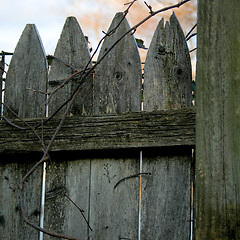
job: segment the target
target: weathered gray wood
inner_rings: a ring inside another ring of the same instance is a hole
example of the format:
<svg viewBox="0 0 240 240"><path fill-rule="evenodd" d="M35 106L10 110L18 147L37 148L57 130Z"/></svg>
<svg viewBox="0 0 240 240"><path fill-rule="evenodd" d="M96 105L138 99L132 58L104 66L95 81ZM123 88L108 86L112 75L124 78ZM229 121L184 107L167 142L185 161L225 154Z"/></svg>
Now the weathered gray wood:
<svg viewBox="0 0 240 240"><path fill-rule="evenodd" d="M49 76L49 86L48 90L50 94L63 83L65 79L72 75L76 70L84 70L90 59L90 53L85 38L79 25L75 17L68 17L63 28L62 32L55 51L54 56L61 60L53 59ZM78 96L74 101L70 110L70 115L77 115L90 114L92 110L92 105L93 83L92 76L90 76L85 83L83 88ZM50 101L49 106L49 116L55 112L65 101L69 99L79 84L78 79L80 78L80 74L54 94ZM64 113L65 107L63 110L57 113L59 117ZM90 67L91 63L87 66ZM68 66L64 65L68 63ZM60 62L63 61L64 63Z"/></svg>
<svg viewBox="0 0 240 240"><path fill-rule="evenodd" d="M9 69L7 74L5 86L4 103L12 110L21 117L40 117L45 116L45 104L46 94L47 76L47 69L46 56L45 56L41 41L36 28L34 24L27 24L17 45L10 63ZM12 118L17 118L6 108L4 108L4 116Z"/></svg>
<svg viewBox="0 0 240 240"><path fill-rule="evenodd" d="M69 161L69 154L64 157L60 156L53 157L54 163L48 163L46 179L46 194L45 217L44 226L49 229L56 231L56 232L81 239L87 239L88 233L88 226L78 209L69 201L68 197L81 209L84 211L84 215L88 220L89 200L89 183L90 163L89 159L85 159L77 160L77 155L75 156L76 160ZM44 239L54 239L50 236L44 235ZM81 154L78 155L81 159ZM67 198L64 193L68 196Z"/></svg>
<svg viewBox="0 0 240 240"><path fill-rule="evenodd" d="M24 30L16 48L10 64L6 80L5 91L5 104L13 110L20 118L33 117L45 117L45 103L46 95L32 90L41 91L46 94L47 74L47 67L45 54L35 25L27 24ZM2 179L0 188L1 194L1 209L2 221L0 235L0 239L38 239L38 231L25 224L22 217L18 185L23 177L32 167L39 158L39 156L25 156L24 158L19 155L11 158L12 163L6 163L1 157L1 173ZM36 224L39 224L41 191L41 180L42 174L40 165L28 179L24 185L23 198L28 218ZM4 116L11 118L17 118L11 112L4 108ZM27 162L29 158L33 161Z"/></svg>
<svg viewBox="0 0 240 240"><path fill-rule="evenodd" d="M144 110L153 110L171 108L178 108L191 106L192 95L191 66L189 51L186 43L184 34L176 16L173 12L169 22L164 23L164 19L161 20L158 25L149 48L144 69Z"/></svg>
<svg viewBox="0 0 240 240"><path fill-rule="evenodd" d="M195 146L195 115L193 107L179 110L166 110L151 112L144 112L130 113L118 115L113 114L93 116L71 117L67 117L66 121L52 146L52 151L71 150L89 150L112 149L135 148L157 147L178 146ZM20 130L13 127L3 120L0 123L0 152L40 151L41 146L32 130ZM38 129L39 134L43 133L45 140L50 139L59 122L59 119L54 119L44 125L43 129ZM30 119L25 121L32 126L36 126L40 119ZM23 125L19 120L12 121L17 125Z"/></svg>
<svg viewBox="0 0 240 240"><path fill-rule="evenodd" d="M90 162L91 161L86 159L66 162L69 158L66 159L59 156L54 160L58 162L50 164L47 169L46 186L46 195L45 218L44 224L48 228L60 233L82 239L87 239L88 231L87 225L78 209L74 206L64 194L65 190L68 197L79 206L84 212L86 219L88 219L89 201ZM55 51L54 56L69 65L79 70L83 70L86 66L90 59L90 53L85 38L77 21L74 17L67 18ZM70 115L86 115L92 113L93 83L91 75L84 85L83 89L75 100L70 110ZM62 84L64 80L74 73L74 69L65 65L57 60L53 58L49 79L49 91L50 93ZM49 104L49 117L61 105L68 99L69 99L79 84L76 80L80 77L74 77L76 78L54 94ZM64 113L65 108L57 114L58 116ZM53 239L49 236L44 236L44 239ZM75 129L70 135L74 135ZM53 131L49 131L50 137ZM61 140L62 143L66 144L66 142ZM90 62L89 67L92 66Z"/></svg>
<svg viewBox="0 0 240 240"><path fill-rule="evenodd" d="M140 111L141 95L141 84L142 76L140 56L133 35L129 34L122 39L111 51L96 69L96 72L94 78L94 114L104 113L120 113L134 111ZM127 20L123 18L123 13L117 13L113 20L108 32L115 28L120 22L123 19L120 25L112 35L106 38L101 48L98 59L100 59L121 36L130 29Z"/></svg>
<svg viewBox="0 0 240 240"><path fill-rule="evenodd" d="M114 184L119 180L130 175L137 174L140 165L136 159L130 158L122 159L121 156L118 160L110 158L94 159L91 162L91 178L90 201L90 222L94 229L90 234L93 239L114 239L125 238L136 239L138 231L138 187L139 189L138 179L132 179L120 185L114 190ZM94 77L94 114L119 113L134 111L139 111L141 104L141 68L140 59L135 40L133 36L129 34L118 43L96 69ZM100 59L109 49L124 33L130 29L127 20L124 18L122 13L117 13L114 18L109 28L108 33L120 23L120 25L112 35L106 38L102 46L98 59ZM115 143L112 138L110 146L114 147Z"/></svg>
<svg viewBox="0 0 240 240"><path fill-rule="evenodd" d="M27 239L38 239L38 232L23 221L20 202L19 191L18 186L22 178L32 166L36 160L36 156L30 156L30 155L22 157L19 155L17 156L11 156L10 161L4 163L4 159L1 156L0 171L0 189L1 193L0 202L0 239L18 239L22 240ZM24 202L28 217L32 221L38 224L39 220L40 212L40 204L41 182L41 167L39 167L29 178L25 184L24 191ZM30 158L31 159L30 163L25 160Z"/></svg>
<svg viewBox="0 0 240 240"><path fill-rule="evenodd" d="M145 156L144 151L143 152L142 172L152 172L152 177L142 177L142 208L141 235L142 239L190 239L190 215L191 210L190 206L191 192L191 147L185 150L177 151L167 151L166 155L161 155L153 157ZM164 21L161 20L152 39L146 61L144 75L144 110L150 111L158 109L179 108L191 106L191 68L189 55L183 32L174 13L170 19L170 23L167 22L164 28Z"/></svg>
<svg viewBox="0 0 240 240"><path fill-rule="evenodd" d="M63 150L79 150L120 149L125 152L130 148L144 148L143 172L149 172L152 174L143 176L142 220L141 233L142 239L188 239L190 227L190 171L191 153L189 149L194 143L194 111L185 109L147 113L134 113L115 115L123 112L140 111L141 99L141 65L135 41L132 35L128 35L113 50L98 67L95 75L94 90L94 112L91 107L92 95L88 91L83 97L71 110L71 114L89 114L93 112L97 114L115 113L107 116L79 117L72 117L67 119L52 148L55 153L50 152L53 162L47 167L46 200L46 206L44 227L84 239L137 239L138 233L139 174L139 160L137 151L123 157L123 153L109 157L104 151L91 151L92 160L82 155L90 153L85 151L64 154ZM9 159L8 151L16 152L27 151L41 151L41 145L36 143L36 139L31 131L16 129L4 122L0 122L5 130L1 132L0 151L5 160ZM182 79L174 78L173 82L177 84L176 91L179 97L175 99L171 91L175 89L175 85L170 85L169 100L164 106L159 104L159 98L153 97L163 93L153 93L152 89L147 87L145 91L151 98L152 105L146 100L145 109L149 111L161 108L180 108L190 105L189 98L186 97L184 88L191 81L183 75ZM41 178L40 169L31 176L30 183L26 183L26 205L30 216L37 224L39 215L39 199ZM75 66L71 60L75 55L71 52L71 58L65 59L66 53L62 55L62 47L73 47L70 42L79 40L79 28L74 18L69 18L66 23L56 50L56 56L65 62ZM5 235L10 228L18 235L12 238L23 239L37 238L37 231L30 229L25 231L20 222L15 225L6 226L5 222L13 216L13 212L8 215L9 209L0 213L0 224ZM13 194L9 191L6 174L12 179L16 177L16 166L21 168L19 180L31 165L20 165L23 160L19 158L19 164L1 165L1 171L4 181L0 184L2 192L11 198ZM104 42L99 59L115 40L130 28L125 18L117 31ZM53 86L71 74L64 75L54 59L51 71L51 86L53 91ZM64 190L84 211L85 216L89 219L93 232L89 231L78 210L70 204L64 195ZM38 130L47 142L60 120L56 119L44 125L43 130ZM174 147L174 153L165 150L149 156L147 150L154 151L152 147L181 146L181 144L188 147L179 153ZM64 101L73 92L73 83L69 85L55 100L53 97L53 105ZM112 23L110 30L122 19L123 14L117 14ZM34 126L39 120L30 120L26 121ZM136 177L127 178L116 186L119 180L132 175ZM152 69L153 73L160 66L156 66ZM72 29L78 34L72 36ZM167 57L165 62L173 63ZM0 203L7 204L2 198ZM182 71L177 71L178 75L182 75ZM50 114L54 111L50 105ZM45 240L53 237L44 236ZM171 21L176 22L174 15ZM171 27L166 27L171 32ZM14 120L19 125L23 124ZM155 90L160 91L156 86ZM95 156L100 152L100 156Z"/></svg>
<svg viewBox="0 0 240 240"><path fill-rule="evenodd" d="M121 182L114 189L114 187L121 179L138 173L139 169L139 163L138 154L136 154L136 158L124 159L98 159L92 160L91 167L92 168L91 175L90 216L90 222L94 231L89 233L92 239L137 239L138 231L138 195L139 181L138 177L131 178Z"/></svg>
<svg viewBox="0 0 240 240"><path fill-rule="evenodd" d="M239 24L240 18L240 1L222 1L220 5L218 2L207 0L200 0L198 8L198 44L197 89L197 115L196 158L196 189L197 193L196 200L197 207L196 216L196 239L240 239L240 176L239 172L240 168L240 150L239 146L240 140L240 57L239 50L240 46L239 37L240 28Z"/></svg>
<svg viewBox="0 0 240 240"><path fill-rule="evenodd" d="M184 150L180 149L181 150L173 150L165 152L158 151L152 156L148 156L148 154L143 151L143 173L151 173L151 175L142 175L143 183L142 187L143 191L142 194L143 198L142 203L143 203L142 212L142 224L141 239L190 239L190 161L190 157L183 156ZM190 154L188 148L184 154Z"/></svg>

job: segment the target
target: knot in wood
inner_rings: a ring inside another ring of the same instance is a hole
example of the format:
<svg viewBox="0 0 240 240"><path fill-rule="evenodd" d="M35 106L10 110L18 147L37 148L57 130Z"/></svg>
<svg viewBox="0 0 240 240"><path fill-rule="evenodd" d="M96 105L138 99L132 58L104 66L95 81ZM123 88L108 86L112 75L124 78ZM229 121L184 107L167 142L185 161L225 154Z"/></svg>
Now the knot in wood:
<svg viewBox="0 0 240 240"><path fill-rule="evenodd" d="M115 75L116 80L119 81L122 79L122 73L118 72L116 72Z"/></svg>
<svg viewBox="0 0 240 240"><path fill-rule="evenodd" d="M160 45L158 49L158 54L163 55L165 55L166 51L166 48L162 45Z"/></svg>
<svg viewBox="0 0 240 240"><path fill-rule="evenodd" d="M183 72L184 71L180 68L178 68L177 71L177 75L179 75L180 76Z"/></svg>

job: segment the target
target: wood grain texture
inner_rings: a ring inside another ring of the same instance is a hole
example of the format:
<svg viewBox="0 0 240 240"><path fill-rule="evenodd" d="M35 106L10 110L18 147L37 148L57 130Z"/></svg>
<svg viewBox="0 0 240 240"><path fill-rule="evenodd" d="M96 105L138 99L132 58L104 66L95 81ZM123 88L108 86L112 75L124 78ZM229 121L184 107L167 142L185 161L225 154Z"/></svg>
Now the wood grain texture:
<svg viewBox="0 0 240 240"><path fill-rule="evenodd" d="M142 74L140 57L138 51L135 39L134 39L133 35L128 34L113 48L96 69L96 72L94 78L94 114L118 113L140 111L141 103ZM111 46L126 32L130 29L130 27L126 19L124 18L122 13L117 13L110 26L108 32L114 29L121 21L120 25L113 34L106 38L101 48L98 59L100 59Z"/></svg>
<svg viewBox="0 0 240 240"><path fill-rule="evenodd" d="M87 239L89 229L84 219L78 209L69 201L68 197L81 209L84 211L84 215L88 220L89 210L90 164L90 159L75 159L75 161L67 161L68 157L64 158L53 158L53 162L47 163L46 190L45 219L44 223L46 227L59 233L82 239ZM53 91L63 83L65 79L72 75L76 71L73 69L84 70L90 59L90 53L84 35L75 17L68 17L66 21L56 48L54 55L56 57L73 68L69 67L54 58L49 76L49 92ZM92 113L93 95L93 81L91 75L86 81L82 90L74 101L70 110L69 115L87 115ZM61 89L54 94L49 104L49 117L61 105L69 99L79 84L80 74ZM61 116L66 109L64 108L58 112L57 116ZM72 124L73 131L70 135L75 135L75 128ZM46 235L43 239L52 239L52 237ZM51 135L56 127L49 131ZM66 144L65 140L61 139L61 143ZM73 143L70 139L69 144L72 145ZM88 67L92 66L90 62Z"/></svg>
<svg viewBox="0 0 240 240"><path fill-rule="evenodd" d="M203 0L199 1L198 14L198 34L197 97L197 107L196 164L196 188L197 192L196 231L196 239L219 239L223 240L230 239L240 239L240 176L239 172L240 166L240 150L239 146L240 138L240 71L239 67L240 61L239 49L240 45L239 38L240 27L238 23L240 20L240 2L236 1L230 2L225 0L220 4L214 1Z"/></svg>
<svg viewBox="0 0 240 240"><path fill-rule="evenodd" d="M7 75L6 82L4 103L22 118L45 117L45 103L46 95L38 92L33 92L32 90L41 91L46 94L47 76L47 66L46 59L42 44L36 28L34 24L28 24L25 28L14 52ZM37 161L33 156L31 161L29 161L30 156L24 158L20 156L16 157L12 156L7 165L1 157L0 173L1 179L0 183L1 199L1 210L0 239L38 239L38 232L26 224L23 220L22 216L18 185L21 180ZM26 210L28 218L35 223L39 224L40 209L42 168L40 165L28 179L24 186L23 195L23 200ZM17 118L13 115L4 106L4 116L11 118ZM27 88L33 89L28 90Z"/></svg>
<svg viewBox="0 0 240 240"><path fill-rule="evenodd" d="M194 109L188 108L191 104L191 77L186 46L182 31L174 14L164 28L161 22L150 47L145 69L144 109L149 112L141 112L142 90L142 72L139 54L133 35L129 34L119 42L97 67L94 77L94 83L91 78L76 100L67 118L50 151L51 160L47 166L45 218L44 227L82 239L137 239L139 227L138 223L139 213L140 168L139 151L143 149L143 172L148 172L152 175L142 175L142 200L141 239L188 239L190 227L190 187L191 149L195 144L195 116ZM13 179L21 177L40 156L41 146L31 129L17 129L6 120L0 120L0 154L1 158L0 173L3 178L0 187L4 197L1 201L1 205L7 205L6 199L17 197L11 192ZM83 34L75 18L70 17L66 21L55 54L61 60L79 69L83 68L90 57ZM29 239L36 236L37 231L31 235L33 229L26 230L16 217L17 224L12 220L16 206L14 198L6 211L0 209L0 229L5 235L12 228L18 239ZM30 218L37 223L39 219L41 168L31 176L30 183L26 183L26 204ZM123 34L131 28L121 12L114 17L108 32L121 22L119 28L104 40L99 57L99 60ZM48 92L53 90L74 71L54 59L51 68ZM73 93L77 82L71 82L53 97L49 112L50 114ZM61 119L57 117L36 129L47 145ZM28 115L23 112L13 109L22 116L31 127L41 123L43 115ZM89 230L80 213L68 200L64 194L65 193L82 209L93 230ZM10 120L15 124L25 128L25 124L18 120ZM162 75L158 72L161 67L165 71ZM28 156L28 163L24 162L24 156ZM5 117L13 118L7 111ZM35 29L31 24L27 29ZM12 221L10 227L5 223ZM53 239L44 235L44 239ZM13 161L12 156L19 157ZM45 64L46 71L46 59L43 53ZM28 99L28 103L36 104ZM14 92L20 89L14 87ZM43 88L33 86L39 90Z"/></svg>
<svg viewBox="0 0 240 240"><path fill-rule="evenodd" d="M137 160L133 158L118 159L106 158L91 160L91 180L90 203L90 223L95 227L94 231L90 233L92 239L118 239L125 238L136 239L138 231L138 190L139 186L138 179L130 180L120 186L114 190L113 187L117 180L137 173L139 164ZM97 67L94 77L94 113L103 115L107 113L121 113L135 111L140 111L141 101L141 80L142 76L140 59L135 40L133 36L129 34L122 39L109 53ZM130 29L127 20L123 17L123 13L117 13L114 18L109 28L108 33L120 23L119 27L109 36L105 39L100 51L99 60L109 48L126 32ZM117 142L111 138L111 145L114 147ZM119 132L115 132L121 138L123 135ZM101 142L106 142L105 137ZM104 132L109 132L110 128ZM127 132L131 135L131 130Z"/></svg>
<svg viewBox="0 0 240 240"><path fill-rule="evenodd" d="M120 158L116 158L96 159L91 161L91 182L90 205L90 222L93 228L93 232L89 232L92 239L122 239L120 238L136 239L138 234L138 195L139 181L138 177L129 179L121 183L115 188L114 187L121 179L136 174L139 168L139 164L138 153L135 158L128 158L124 159Z"/></svg>
<svg viewBox="0 0 240 240"><path fill-rule="evenodd" d="M45 227L60 233L80 239L87 239L88 233L88 227L81 213L69 200L69 197L83 212L84 216L88 219L89 203L89 189L90 159L83 159L79 160L76 155L74 161L68 161L66 158L53 156L53 162L47 163L46 186L45 215L45 219L44 223ZM50 236L44 235L44 239L54 239Z"/></svg>
<svg viewBox="0 0 240 240"><path fill-rule="evenodd" d="M11 60L9 68L6 79L5 89L4 103L12 110L22 118L32 117L45 117L45 105L46 95L45 95L47 87L47 65L46 58L42 44L35 25L31 24L27 24L15 49L14 54ZM4 116L11 118L16 118L8 109L4 108Z"/></svg>
<svg viewBox="0 0 240 240"><path fill-rule="evenodd" d="M53 59L49 76L49 83L48 92L51 93L63 83L65 79L69 77L77 70L84 70L89 62L90 58L90 53L83 33L75 17L68 17L63 28L62 32L55 51L54 56L64 62L63 63L56 59ZM93 85L93 81L91 75L86 81L83 88L78 96L74 101L70 110L70 115L78 115L91 114L92 109ZM57 109L67 100L69 99L79 84L80 75L75 76L73 80L72 80L62 88L55 93L51 99L49 105L49 117ZM66 107L59 111L57 115L60 116L64 113ZM88 67L91 67L91 61L90 63ZM68 67L70 66L74 68ZM68 66L64 65L67 64Z"/></svg>
<svg viewBox="0 0 240 240"><path fill-rule="evenodd" d="M72 117L68 117L52 146L52 151L59 151L70 150L74 151L83 150L118 149L124 149L154 147L181 146L195 146L195 115L193 107L179 110L166 110L151 112L141 112L122 114L118 115L114 114L92 116ZM3 120L0 123L0 152L4 152L41 151L41 145L38 141L34 133L30 130L20 130L13 127ZM47 142L52 135L60 120L56 119L45 124L43 128L38 129L39 134L43 133ZM32 126L36 126L42 120L38 119L30 119L26 122ZM14 120L13 123L22 126L20 120Z"/></svg>
<svg viewBox="0 0 240 240"><path fill-rule="evenodd" d="M152 177L142 177L142 206L141 235L142 239L190 239L190 222L191 210L190 206L191 192L191 147L185 151L174 152L174 157L171 151L166 155L159 154L154 157L145 156L143 152L142 172L152 172ZM174 12L169 21L164 25L164 19L160 21L152 39L146 61L144 75L144 110L149 111L173 108L178 109L191 106L192 95L191 94L191 67L189 54L184 35Z"/></svg>
<svg viewBox="0 0 240 240"><path fill-rule="evenodd" d="M142 176L142 194L143 198L141 239L190 239L190 173L189 175L191 158L189 149L185 152L189 156L183 155L183 147L181 151L175 150L167 151L166 155L160 152L159 155L148 156L148 154L143 151L143 172L151 174L152 175Z"/></svg>
<svg viewBox="0 0 240 240"><path fill-rule="evenodd" d="M192 87L191 63L189 53L184 34L176 16L173 12L169 22L164 23L164 18L159 22L150 45L148 52L144 69L144 110L150 111L159 109L178 108L191 106L192 95L191 91Z"/></svg>
<svg viewBox="0 0 240 240"><path fill-rule="evenodd" d="M0 211L0 239L38 239L38 232L34 229L29 226L23 221L22 216L20 201L19 191L18 187L20 182L23 177L32 166L36 162L30 162L26 161L27 157L23 158L18 156L13 163L12 159L15 157L10 158L12 162L8 162L8 164L2 163L3 159L1 157L0 170L0 187L1 195L0 202L1 206ZM34 174L29 177L29 181L25 184L24 193L24 203L27 210L27 214L30 220L36 223L39 223L40 209L41 178L41 165L34 173Z"/></svg>

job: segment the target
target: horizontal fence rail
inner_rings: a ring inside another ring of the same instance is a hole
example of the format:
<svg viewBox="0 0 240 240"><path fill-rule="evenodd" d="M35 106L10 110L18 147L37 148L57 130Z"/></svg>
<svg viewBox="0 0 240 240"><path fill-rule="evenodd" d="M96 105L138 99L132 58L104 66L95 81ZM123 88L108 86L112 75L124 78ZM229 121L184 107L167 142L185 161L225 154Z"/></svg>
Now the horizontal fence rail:
<svg viewBox="0 0 240 240"><path fill-rule="evenodd" d="M195 113L193 108L186 108L179 110L166 110L150 112L143 112L127 113L119 115L112 114L112 115L85 116L79 117L68 117L61 131L57 137L51 149L53 151L92 150L109 149L157 147L178 146L195 146ZM0 130L2 136L0 140L0 152L7 152L40 151L41 144L36 137L31 128L23 128L21 120L15 120L11 122L0 122ZM50 139L59 122L59 119L54 119L45 124L43 128L40 125L36 130L40 135L42 132L46 139ZM33 128L38 125L41 119L25 119L26 123ZM22 128L23 129L15 128L14 125Z"/></svg>

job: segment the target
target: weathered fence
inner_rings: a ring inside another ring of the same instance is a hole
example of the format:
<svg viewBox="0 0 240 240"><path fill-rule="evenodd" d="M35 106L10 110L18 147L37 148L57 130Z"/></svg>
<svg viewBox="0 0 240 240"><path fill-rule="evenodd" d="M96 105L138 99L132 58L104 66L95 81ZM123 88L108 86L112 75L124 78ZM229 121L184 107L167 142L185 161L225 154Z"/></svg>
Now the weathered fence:
<svg viewBox="0 0 240 240"><path fill-rule="evenodd" d="M199 0L198 47L198 70L197 75L198 81L196 129L196 196L197 208L196 215L197 219L196 232L196 239L219 239L223 240L232 239L240 239L240 146L239 148L240 139L240 55L238 50L240 47L239 35L240 31L240 25L235 23L240 21L240 1L233 2L222 1L221 4L208 0ZM228 11L224 11L227 7Z"/></svg>
<svg viewBox="0 0 240 240"><path fill-rule="evenodd" d="M194 145L194 110L190 108L192 99L190 58L184 34L174 13L168 22L160 21L155 32L146 58L143 81L143 71L134 35L128 34L115 46L96 68L94 74L90 75L72 106L69 114L50 151L51 161L47 162L44 227L62 233L81 239L190 239L191 231L191 195L192 149ZM28 126L39 126L35 129L47 145L64 112L64 108L58 112L56 117L45 123L40 118L45 118L47 110L50 117L73 94L78 83L77 77L61 88L59 87L76 69L83 70L90 60L90 55L85 38L75 18L69 17L66 21L55 51L54 56L68 64L67 66L54 58L49 73L45 54L42 47L40 38L34 25L27 25L22 34L11 61L5 84L3 115L4 120L0 122L1 135L0 144L1 197L0 222L0 239L38 239L39 232L25 224L21 217L21 208L19 198L18 184L23 176L41 156L41 144L34 133ZM24 201L29 219L38 224L40 215L42 167L38 167L25 184ZM115 32L104 40L98 59L100 59L111 46L122 34L130 29L125 18ZM122 19L123 15L119 13L115 16L110 27L112 30ZM69 198L81 208L91 228L86 223L81 214L69 200ZM52 92L59 88L46 106L47 94ZM54 238L44 234L44 240ZM13 112L25 121L19 120Z"/></svg>

